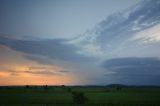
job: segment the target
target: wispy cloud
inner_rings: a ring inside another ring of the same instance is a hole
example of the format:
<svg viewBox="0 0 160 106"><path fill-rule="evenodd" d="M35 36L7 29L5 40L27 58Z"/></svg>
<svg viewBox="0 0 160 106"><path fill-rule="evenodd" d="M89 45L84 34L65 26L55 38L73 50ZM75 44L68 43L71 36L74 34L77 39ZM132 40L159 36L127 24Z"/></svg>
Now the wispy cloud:
<svg viewBox="0 0 160 106"><path fill-rule="evenodd" d="M39 75L46 75L49 76L47 75L56 76L60 76L65 74L69 72L69 71L62 69L61 69L57 67L58 68L54 67L50 67L52 66L48 67L49 66L46 67L36 66L38 67L29 67L22 70L20 69L11 69L7 67L0 67L0 71L1 73L5 73L12 76L17 76L22 74L26 74Z"/></svg>
<svg viewBox="0 0 160 106"><path fill-rule="evenodd" d="M55 73L51 71L46 70L40 71L33 71L27 70L29 71L24 71L24 73L27 73L37 75L62 75L59 73Z"/></svg>
<svg viewBox="0 0 160 106"><path fill-rule="evenodd" d="M76 44L83 49L79 52L82 54L89 56L91 55L103 58L106 57L114 57L118 52L122 52L128 49L133 45L135 45L132 49L136 48L137 46L141 46L136 44L137 42L130 41L131 38L136 34L140 32L151 28L154 26L159 25L160 21L160 11L159 13L160 4L158 0L144 0L139 3L138 3L134 6L118 13L115 13L109 16L98 24L94 28L90 30L78 37L74 39L71 43ZM141 45L142 49L145 45ZM127 46L131 45L130 46L130 47ZM120 54L123 55L123 53Z"/></svg>

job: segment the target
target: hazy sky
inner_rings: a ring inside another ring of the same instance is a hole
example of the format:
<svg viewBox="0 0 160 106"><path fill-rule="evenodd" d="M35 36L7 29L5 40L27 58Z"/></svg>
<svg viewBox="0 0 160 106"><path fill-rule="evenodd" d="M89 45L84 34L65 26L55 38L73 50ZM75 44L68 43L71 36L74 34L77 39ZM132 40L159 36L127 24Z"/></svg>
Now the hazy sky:
<svg viewBox="0 0 160 106"><path fill-rule="evenodd" d="M54 85L63 85L61 84L70 85L84 85L89 84L104 85L113 83L141 85L160 85L160 11L160 4L159 0L0 0L0 76L0 85L24 85L28 84L37 85L45 84Z"/></svg>

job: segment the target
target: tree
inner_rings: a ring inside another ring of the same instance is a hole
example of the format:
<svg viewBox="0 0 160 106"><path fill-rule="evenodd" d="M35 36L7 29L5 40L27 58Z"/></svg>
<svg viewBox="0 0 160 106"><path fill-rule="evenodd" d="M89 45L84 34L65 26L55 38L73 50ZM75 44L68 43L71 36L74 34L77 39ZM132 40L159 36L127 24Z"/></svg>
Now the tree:
<svg viewBox="0 0 160 106"><path fill-rule="evenodd" d="M72 94L73 100L75 104L84 104L87 100L87 99L83 92L72 92Z"/></svg>

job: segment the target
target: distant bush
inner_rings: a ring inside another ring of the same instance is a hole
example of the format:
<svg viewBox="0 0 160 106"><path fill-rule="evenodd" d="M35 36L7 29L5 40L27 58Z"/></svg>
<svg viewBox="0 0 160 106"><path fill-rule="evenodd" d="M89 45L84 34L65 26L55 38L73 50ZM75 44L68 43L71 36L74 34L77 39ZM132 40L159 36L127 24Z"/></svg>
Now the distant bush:
<svg viewBox="0 0 160 106"><path fill-rule="evenodd" d="M28 85L26 85L25 88L30 88L30 86Z"/></svg>
<svg viewBox="0 0 160 106"><path fill-rule="evenodd" d="M84 104L87 100L87 99L83 92L72 92L72 94L73 100L75 104Z"/></svg>
<svg viewBox="0 0 160 106"><path fill-rule="evenodd" d="M67 87L65 85L61 85L62 89L63 88Z"/></svg>
<svg viewBox="0 0 160 106"><path fill-rule="evenodd" d="M48 85L44 85L43 88L46 90L49 88Z"/></svg>

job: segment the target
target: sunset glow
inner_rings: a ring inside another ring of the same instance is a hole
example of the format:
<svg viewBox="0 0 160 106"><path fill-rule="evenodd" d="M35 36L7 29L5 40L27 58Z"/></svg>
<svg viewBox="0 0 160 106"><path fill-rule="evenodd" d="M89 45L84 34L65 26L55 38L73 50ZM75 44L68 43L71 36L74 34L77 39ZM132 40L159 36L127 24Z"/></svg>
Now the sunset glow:
<svg viewBox="0 0 160 106"><path fill-rule="evenodd" d="M160 85L160 4L159 0L84 0L0 0L0 76L0 85L105 85L114 83L118 84L141 85Z"/></svg>

